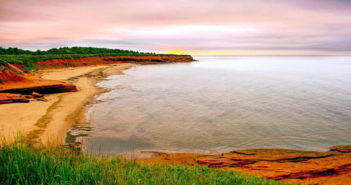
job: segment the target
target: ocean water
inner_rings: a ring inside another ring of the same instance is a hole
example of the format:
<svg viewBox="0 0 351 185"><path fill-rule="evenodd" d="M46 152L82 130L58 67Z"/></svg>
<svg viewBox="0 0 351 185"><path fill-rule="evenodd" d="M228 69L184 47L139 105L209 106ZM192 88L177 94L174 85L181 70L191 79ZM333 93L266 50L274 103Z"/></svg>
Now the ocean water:
<svg viewBox="0 0 351 185"><path fill-rule="evenodd" d="M351 56L195 56L198 62L190 63L166 64L137 66L125 71L125 75L114 75L97 84L111 90L98 97L98 103L94 104L88 113L90 129L84 143L85 150L92 153L101 153L112 155L129 152L146 151L198 152L205 153L214 153L227 152L238 149L263 148L285 148L324 151L333 145L346 144L351 144Z"/></svg>

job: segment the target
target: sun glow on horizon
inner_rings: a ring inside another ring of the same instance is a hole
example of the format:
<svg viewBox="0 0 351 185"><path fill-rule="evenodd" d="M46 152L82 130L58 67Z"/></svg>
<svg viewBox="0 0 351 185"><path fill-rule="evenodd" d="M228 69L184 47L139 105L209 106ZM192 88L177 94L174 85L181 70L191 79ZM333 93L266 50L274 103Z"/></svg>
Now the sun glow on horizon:
<svg viewBox="0 0 351 185"><path fill-rule="evenodd" d="M276 56L283 55L307 55L305 56L312 55L326 55L324 56L333 55L351 55L351 52L330 52L326 51L310 50L244 50L224 51L192 51L172 50L174 51L170 51L166 52L166 54L170 54L189 55L254 55L252 56L259 55L278 55Z"/></svg>
<svg viewBox="0 0 351 185"><path fill-rule="evenodd" d="M201 52L197 51L189 51L173 50L175 51L170 51L166 53L169 54L180 54L197 55L230 55L234 54L233 52L225 51L199 51Z"/></svg>

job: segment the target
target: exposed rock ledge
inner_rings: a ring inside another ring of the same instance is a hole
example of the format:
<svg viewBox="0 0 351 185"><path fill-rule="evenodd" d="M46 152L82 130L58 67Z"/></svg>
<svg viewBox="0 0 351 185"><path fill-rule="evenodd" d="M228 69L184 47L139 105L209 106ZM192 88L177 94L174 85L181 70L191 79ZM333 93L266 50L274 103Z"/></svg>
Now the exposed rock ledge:
<svg viewBox="0 0 351 185"><path fill-rule="evenodd" d="M4 84L0 84L0 104L11 103L16 103L20 102L22 103L26 103L34 99L38 100L45 101L41 94L59 93L66 92L73 92L78 90L74 85L59 81L47 80L42 79L38 78L27 78L26 80L6 83Z"/></svg>
<svg viewBox="0 0 351 185"><path fill-rule="evenodd" d="M32 76L31 76L20 71L18 71L19 69L14 70L14 66L7 68L0 72L0 81L1 79L0 88L0 104L9 103L17 103L19 102L24 103L28 102L33 99L40 100L46 100L39 94L59 93L64 92L68 92L77 91L77 89L74 85L61 81L47 80Z"/></svg>
<svg viewBox="0 0 351 185"><path fill-rule="evenodd" d="M30 101L26 96L19 94L4 93L0 93L0 104L11 103L21 102L22 103L26 103Z"/></svg>
<svg viewBox="0 0 351 185"><path fill-rule="evenodd" d="M158 156L146 159L138 159L139 161L143 161L148 163L187 164L193 165L196 164L205 165L210 167L249 173L253 175L265 177L271 179L308 184L350 184L351 180L351 145L345 145L341 146L334 146L329 151L325 152L303 151L283 149L266 149L240 150L218 155L190 154L180 153L175 154L155 152Z"/></svg>
<svg viewBox="0 0 351 185"><path fill-rule="evenodd" d="M0 86L0 93L8 93L27 94L31 94L35 92L43 94L57 93L68 92L72 92L77 91L77 89L74 85L59 81L50 80L46 80L38 78L36 80L32 79L23 81L8 83L1 85Z"/></svg>

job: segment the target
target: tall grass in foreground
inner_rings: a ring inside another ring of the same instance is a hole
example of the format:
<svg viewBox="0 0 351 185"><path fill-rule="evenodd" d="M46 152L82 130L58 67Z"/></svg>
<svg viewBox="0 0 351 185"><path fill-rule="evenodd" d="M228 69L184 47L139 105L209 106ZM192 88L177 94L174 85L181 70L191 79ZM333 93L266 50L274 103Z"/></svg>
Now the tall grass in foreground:
<svg viewBox="0 0 351 185"><path fill-rule="evenodd" d="M68 149L64 147L48 148L35 148L22 142L16 142L10 145L6 144L0 147L0 184L234 184L238 185L265 184L269 185L284 184L283 182L272 181L243 174L234 172L207 168L209 167L180 165L170 165L156 164L152 165L139 163L138 162L125 160L117 157L92 157Z"/></svg>

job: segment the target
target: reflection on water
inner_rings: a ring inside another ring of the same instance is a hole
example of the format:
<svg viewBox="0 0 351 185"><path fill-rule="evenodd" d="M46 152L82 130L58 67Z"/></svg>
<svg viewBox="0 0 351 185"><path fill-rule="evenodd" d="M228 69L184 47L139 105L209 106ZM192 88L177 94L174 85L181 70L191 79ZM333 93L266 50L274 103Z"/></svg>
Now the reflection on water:
<svg viewBox="0 0 351 185"><path fill-rule="evenodd" d="M259 148L286 148L316 150L325 150L332 145L351 144L351 57L267 57L209 56L196 57L200 62L162 65L138 66L126 71L124 75L111 76L98 85L113 89L99 97L100 103L95 104L88 113L92 129L87 137L85 146L88 152L98 152L113 154L138 150L151 150L191 152L226 152L236 149Z"/></svg>

